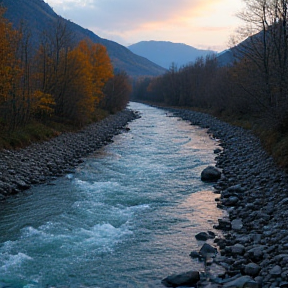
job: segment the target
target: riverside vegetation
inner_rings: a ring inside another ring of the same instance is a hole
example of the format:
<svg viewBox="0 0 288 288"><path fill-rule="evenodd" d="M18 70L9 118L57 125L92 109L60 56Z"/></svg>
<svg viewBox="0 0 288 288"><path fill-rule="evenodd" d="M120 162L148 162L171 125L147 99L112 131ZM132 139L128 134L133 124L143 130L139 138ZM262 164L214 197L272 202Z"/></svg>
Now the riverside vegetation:
<svg viewBox="0 0 288 288"><path fill-rule="evenodd" d="M78 42L74 41L73 33L68 28L65 21L59 17L48 31L42 31L39 46L31 42L31 32L23 23L17 30L4 18L5 9L0 7L0 127L1 131L0 140L0 148L13 148L28 144L33 141L50 138L66 130L79 128L105 116L110 113L114 113L126 107L131 89L128 75L124 72L113 72L113 68L105 47L100 44L96 44L88 39Z"/></svg>

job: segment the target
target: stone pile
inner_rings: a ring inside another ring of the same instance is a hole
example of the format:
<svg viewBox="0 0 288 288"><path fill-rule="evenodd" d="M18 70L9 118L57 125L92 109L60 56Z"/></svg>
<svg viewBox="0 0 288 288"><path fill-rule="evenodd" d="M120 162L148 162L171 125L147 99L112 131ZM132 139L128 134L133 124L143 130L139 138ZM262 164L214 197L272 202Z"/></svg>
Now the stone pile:
<svg viewBox="0 0 288 288"><path fill-rule="evenodd" d="M224 219L219 219L219 224L215 227L224 231L224 239L215 239L215 245L218 245L219 253L214 259L212 265L221 265L226 269L224 274L210 279L205 281L199 282L196 287L288 287L288 175L275 165L272 158L262 149L260 141L248 131L241 128L232 126L219 120L212 116L197 112L177 109L168 109L175 115L191 122L191 124L200 126L208 129L208 133L215 139L220 140L220 149L215 150L217 163L216 167L222 171L222 175L214 187L219 196L215 199L218 207L228 212L228 217Z"/></svg>
<svg viewBox="0 0 288 288"><path fill-rule="evenodd" d="M0 200L4 200L7 196L15 194L30 188L32 184L37 184L46 182L53 177L62 175L68 172L84 160L80 159L86 156L111 141L112 137L125 129L125 125L130 121L138 117L138 115L132 111L128 110L124 110L101 121L90 125L76 133L63 133L57 137L45 142L33 144L24 149L14 150L4 150L0 151Z"/></svg>

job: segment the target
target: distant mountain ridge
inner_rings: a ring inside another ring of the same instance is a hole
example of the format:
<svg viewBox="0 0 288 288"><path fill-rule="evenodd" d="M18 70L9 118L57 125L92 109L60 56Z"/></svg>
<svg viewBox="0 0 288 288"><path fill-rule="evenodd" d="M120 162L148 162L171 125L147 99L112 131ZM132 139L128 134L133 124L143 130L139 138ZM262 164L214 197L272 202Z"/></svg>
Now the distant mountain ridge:
<svg viewBox="0 0 288 288"><path fill-rule="evenodd" d="M125 70L129 75L134 77L139 76L156 76L165 73L165 69L143 57L136 55L125 47L115 42L101 38L93 32L78 25L68 20L63 19L69 28L75 36L75 40L79 41L86 38L90 38L93 42L102 44L106 47L115 70ZM0 5L7 8L5 16L17 28L23 20L32 32L34 43L38 41L42 31L49 29L56 21L59 16L57 15L49 5L42 0L0 0Z"/></svg>
<svg viewBox="0 0 288 288"><path fill-rule="evenodd" d="M217 58L219 66L230 66L244 57L245 54L249 53L249 51L254 50L255 45L262 43L263 39L263 31L261 31L257 33L248 37L241 42L234 46L218 54Z"/></svg>
<svg viewBox="0 0 288 288"><path fill-rule="evenodd" d="M151 41L142 41L138 43L128 46L131 51L136 54L142 56L159 65L167 69L171 66L172 63L176 64L178 68L179 67L183 66L195 61L198 57L204 57L207 55L216 53L215 51L209 50L201 50L185 44L179 43L175 43L167 41Z"/></svg>

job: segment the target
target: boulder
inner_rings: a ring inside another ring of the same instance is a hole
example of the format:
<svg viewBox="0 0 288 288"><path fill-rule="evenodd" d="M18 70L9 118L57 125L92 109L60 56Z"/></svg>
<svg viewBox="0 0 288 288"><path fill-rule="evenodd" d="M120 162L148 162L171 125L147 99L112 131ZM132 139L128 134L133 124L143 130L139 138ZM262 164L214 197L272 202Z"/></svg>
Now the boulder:
<svg viewBox="0 0 288 288"><path fill-rule="evenodd" d="M216 234L212 231L208 231L208 234L210 239L214 239L216 236Z"/></svg>
<svg viewBox="0 0 288 288"><path fill-rule="evenodd" d="M277 265L273 267L269 272L270 275L274 277L278 277L281 276L282 270L282 268L278 265Z"/></svg>
<svg viewBox="0 0 288 288"><path fill-rule="evenodd" d="M251 261L255 261L257 262L262 260L263 258L264 253L263 252L265 247L261 245L260 245L258 246L257 246L251 249L247 252L246 258L253 260Z"/></svg>
<svg viewBox="0 0 288 288"><path fill-rule="evenodd" d="M235 244L235 245L231 247L231 251L232 255L243 255L245 252L245 247L241 244Z"/></svg>
<svg viewBox="0 0 288 288"><path fill-rule="evenodd" d="M256 288L260 287L258 283L254 281L251 277L247 276L243 276L224 284L223 287L228 288L243 288L245 287Z"/></svg>
<svg viewBox="0 0 288 288"><path fill-rule="evenodd" d="M174 274L162 280L161 283L167 287L173 287L186 286L191 287L191 286L188 285L193 285L192 287L193 287L198 283L200 279L200 275L198 271L191 271L180 274Z"/></svg>
<svg viewBox="0 0 288 288"><path fill-rule="evenodd" d="M201 180L205 182L215 182L221 178L221 172L216 168L212 166L207 166L201 173Z"/></svg>
<svg viewBox="0 0 288 288"><path fill-rule="evenodd" d="M197 240L204 241L208 240L210 237L206 232L201 232L197 234L196 233L195 237Z"/></svg>
<svg viewBox="0 0 288 288"><path fill-rule="evenodd" d="M217 148L214 150L214 154L218 154L222 152L223 151L219 148Z"/></svg>
<svg viewBox="0 0 288 288"><path fill-rule="evenodd" d="M208 258L215 257L217 252L217 249L214 247L206 243L201 247L201 248L199 252L199 253L202 257L206 259Z"/></svg>
<svg viewBox="0 0 288 288"><path fill-rule="evenodd" d="M30 188L30 185L25 182L25 181L18 179L17 179L13 182L18 186L16 187L22 190L26 190Z"/></svg>
<svg viewBox="0 0 288 288"><path fill-rule="evenodd" d="M258 275L261 269L260 266L255 263L249 263L249 264L245 266L244 270L245 274L250 276L254 277Z"/></svg>
<svg viewBox="0 0 288 288"><path fill-rule="evenodd" d="M188 255L192 258L196 258L200 259L201 257L202 256L198 253L200 252L194 251L193 251Z"/></svg>
<svg viewBox="0 0 288 288"><path fill-rule="evenodd" d="M229 219L224 218L222 219L218 219L218 221L219 225L214 225L213 228L225 231L228 231L232 229L232 227L231 223Z"/></svg>
<svg viewBox="0 0 288 288"><path fill-rule="evenodd" d="M242 219L235 219L231 222L232 228L233 230L237 231L241 230L243 226Z"/></svg>

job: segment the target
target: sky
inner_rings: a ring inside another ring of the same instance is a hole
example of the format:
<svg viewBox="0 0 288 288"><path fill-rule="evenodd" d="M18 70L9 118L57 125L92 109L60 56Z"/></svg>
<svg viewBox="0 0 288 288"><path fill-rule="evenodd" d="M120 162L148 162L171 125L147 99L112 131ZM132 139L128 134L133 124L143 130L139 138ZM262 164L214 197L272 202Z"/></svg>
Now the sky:
<svg viewBox="0 0 288 288"><path fill-rule="evenodd" d="M184 43L199 49L211 49L219 52L228 48L230 38L241 24L240 20L236 16L237 12L241 11L244 3L240 0L130 0L43 0L53 8L56 13L92 31L100 37L115 41L122 45L127 46L142 41L156 40L157 41L168 41L176 43Z"/></svg>

